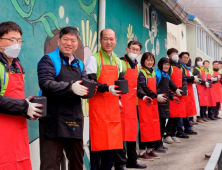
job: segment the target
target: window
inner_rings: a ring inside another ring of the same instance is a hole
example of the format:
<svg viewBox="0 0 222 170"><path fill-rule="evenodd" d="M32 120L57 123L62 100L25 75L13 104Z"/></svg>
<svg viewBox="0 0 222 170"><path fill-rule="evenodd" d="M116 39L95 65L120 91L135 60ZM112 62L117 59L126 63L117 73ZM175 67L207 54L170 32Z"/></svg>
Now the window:
<svg viewBox="0 0 222 170"><path fill-rule="evenodd" d="M143 1L143 26L147 28L148 29L150 29L150 21L149 8L149 4L147 2Z"/></svg>

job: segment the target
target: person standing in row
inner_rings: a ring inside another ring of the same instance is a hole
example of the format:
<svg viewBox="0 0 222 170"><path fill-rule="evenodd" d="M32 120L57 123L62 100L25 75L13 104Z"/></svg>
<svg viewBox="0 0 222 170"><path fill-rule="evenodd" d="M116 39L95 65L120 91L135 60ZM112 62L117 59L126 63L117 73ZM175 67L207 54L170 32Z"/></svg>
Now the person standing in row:
<svg viewBox="0 0 222 170"><path fill-rule="evenodd" d="M115 165L115 170L123 170L127 168L136 168L143 169L147 167L146 165L140 164L137 161L138 156L137 155L136 149L137 129L137 90L141 90L140 86L138 87L137 88L138 70L138 63L136 59L141 53L142 45L139 41L130 41L126 49L127 54L123 57L121 59L124 77L124 79L128 80L129 92L128 94L122 95L121 96L122 111L121 116L122 128L123 140L126 144L126 148L124 147L123 149L117 150L114 167ZM129 158L126 158L126 152L127 153L127 157Z"/></svg>
<svg viewBox="0 0 222 170"><path fill-rule="evenodd" d="M122 72L122 65L120 60L117 56L113 51L116 45L117 40L115 31L111 29L103 29L100 34L100 41L101 47L100 51L96 53L89 57L86 63L86 71L88 75L89 79L96 81L98 85L97 93L94 97L89 99L89 107L90 129L90 156L91 170L111 170L116 154L116 149L123 149L122 131L121 122L119 103L119 97L121 92L115 89L114 81L120 79L124 79Z"/></svg>

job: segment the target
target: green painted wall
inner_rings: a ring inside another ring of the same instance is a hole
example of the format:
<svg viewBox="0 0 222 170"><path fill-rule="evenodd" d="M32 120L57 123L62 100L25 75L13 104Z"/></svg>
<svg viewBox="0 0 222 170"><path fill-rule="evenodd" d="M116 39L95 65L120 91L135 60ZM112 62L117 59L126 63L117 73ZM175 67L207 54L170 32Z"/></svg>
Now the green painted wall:
<svg viewBox="0 0 222 170"><path fill-rule="evenodd" d="M120 0L122 1L114 0L110 0L106 2L106 28L110 28L114 29L117 33L117 44L114 50L117 55L121 57L126 53L125 49L127 46L130 37L126 37L129 32L131 34L134 40L137 39L142 43L143 47L142 51L145 52L146 48L151 53L153 48L155 51L155 55L157 62L161 58L166 56L165 41L167 37L166 18L160 12L156 10L152 7L150 7L150 13L153 12L153 18L150 14L151 26L153 26L153 30L158 32L152 34L147 28L143 27L143 0ZM132 33L128 31L129 23L132 27ZM159 40L159 54L157 51L157 46ZM151 43L154 38L154 45ZM146 41L149 41L147 45L145 46ZM154 36L150 36L150 34L153 35Z"/></svg>

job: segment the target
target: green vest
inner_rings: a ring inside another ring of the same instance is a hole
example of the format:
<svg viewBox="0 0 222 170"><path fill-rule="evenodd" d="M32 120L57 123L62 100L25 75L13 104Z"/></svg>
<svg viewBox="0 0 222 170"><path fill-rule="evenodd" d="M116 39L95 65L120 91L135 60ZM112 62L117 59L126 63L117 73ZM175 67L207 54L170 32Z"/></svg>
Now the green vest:
<svg viewBox="0 0 222 170"><path fill-rule="evenodd" d="M156 75L154 70L151 74L146 68L143 68L139 70L141 71L139 72L142 72L146 79L146 83L147 83L147 79L150 78L154 78ZM143 70L145 69L145 71ZM147 75L148 75L148 76L147 77Z"/></svg>
<svg viewBox="0 0 222 170"><path fill-rule="evenodd" d="M92 55L96 58L97 64L97 74L96 72L97 79L98 81L101 72L102 66L100 54L100 52L98 52ZM120 69L121 63L120 63L121 61L120 60L114 52L113 53L111 66L112 65L116 66L116 63L118 68L118 73L120 73ZM110 65L110 57L101 47L101 51L103 56L103 64L106 65Z"/></svg>
<svg viewBox="0 0 222 170"><path fill-rule="evenodd" d="M3 96L7 88L8 84L9 76L8 72L6 72L6 69L3 63L0 62L0 80L1 82L0 95Z"/></svg>
<svg viewBox="0 0 222 170"><path fill-rule="evenodd" d="M124 60L120 60L122 64L122 71L124 75L125 76L127 69L126 61ZM129 63L128 61L128 68L132 68L131 67ZM138 72L139 74L139 65L137 63Z"/></svg>
<svg viewBox="0 0 222 170"><path fill-rule="evenodd" d="M210 74L213 75L213 73L212 69L210 69L204 68L204 70L206 74Z"/></svg>

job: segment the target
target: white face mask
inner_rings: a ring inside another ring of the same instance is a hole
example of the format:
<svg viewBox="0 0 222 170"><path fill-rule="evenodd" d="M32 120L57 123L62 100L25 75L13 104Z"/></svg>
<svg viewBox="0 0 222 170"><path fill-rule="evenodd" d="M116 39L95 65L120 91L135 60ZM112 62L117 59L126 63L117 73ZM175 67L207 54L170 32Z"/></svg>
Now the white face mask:
<svg viewBox="0 0 222 170"><path fill-rule="evenodd" d="M138 56L138 54L135 54L130 52L128 55L131 60L134 61Z"/></svg>
<svg viewBox="0 0 222 170"><path fill-rule="evenodd" d="M12 59L17 58L20 52L21 48L21 46L17 44L16 44L9 46L3 48L5 48L4 52L6 56L10 59Z"/></svg>
<svg viewBox="0 0 222 170"><path fill-rule="evenodd" d="M178 59L178 55L174 55L173 54L172 59L174 62L178 62L179 58Z"/></svg>
<svg viewBox="0 0 222 170"><path fill-rule="evenodd" d="M204 62L201 61L197 62L198 67L199 66L202 66L204 64L202 63Z"/></svg>

